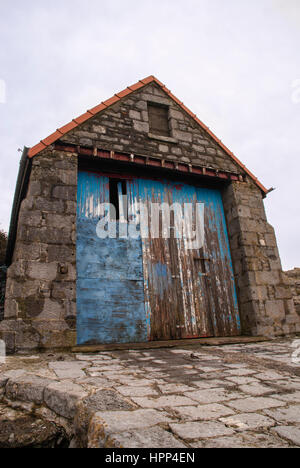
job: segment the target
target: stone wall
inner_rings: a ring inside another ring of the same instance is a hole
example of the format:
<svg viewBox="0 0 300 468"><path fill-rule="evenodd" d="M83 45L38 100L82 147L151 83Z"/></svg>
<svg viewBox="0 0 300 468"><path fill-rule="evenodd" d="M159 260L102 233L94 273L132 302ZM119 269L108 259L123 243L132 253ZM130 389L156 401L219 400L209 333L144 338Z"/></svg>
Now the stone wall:
<svg viewBox="0 0 300 468"><path fill-rule="evenodd" d="M0 337L5 339L8 350L38 349L72 346L76 341L76 208L77 186L77 157L71 154L48 150L34 158L27 196L21 204L16 242L12 265L8 268L5 305L5 319L0 325Z"/></svg>
<svg viewBox="0 0 300 468"><path fill-rule="evenodd" d="M285 272L288 277L292 292L295 308L298 315L300 316L300 268L293 268L295 269Z"/></svg>
<svg viewBox="0 0 300 468"><path fill-rule="evenodd" d="M300 320L295 311L290 287L288 279L282 270L274 229L267 221L261 192L252 181L248 180L248 184L233 182L224 193L224 205L227 221L237 289L242 323L242 329L244 334L268 336L290 334L300 331Z"/></svg>
<svg viewBox="0 0 300 468"><path fill-rule="evenodd" d="M151 156L174 161L215 168L221 170L242 173L242 170L205 131L155 84L151 84L123 99L81 125L64 136L61 140L72 144L95 147L116 151L122 151L139 155ZM162 137L149 133L149 127L147 107L148 101L169 106L169 115L170 137Z"/></svg>

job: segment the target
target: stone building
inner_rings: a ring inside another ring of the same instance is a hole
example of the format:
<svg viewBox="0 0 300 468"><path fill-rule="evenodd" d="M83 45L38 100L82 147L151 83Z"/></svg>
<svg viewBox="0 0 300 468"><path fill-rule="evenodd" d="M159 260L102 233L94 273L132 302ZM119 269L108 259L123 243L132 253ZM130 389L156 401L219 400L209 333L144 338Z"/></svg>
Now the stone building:
<svg viewBox="0 0 300 468"><path fill-rule="evenodd" d="M257 179L191 111L154 77L150 76L131 86L72 121L30 149L25 148L20 165L12 216L7 255L8 266L4 320L0 324L0 338L4 339L10 351L71 347L77 344L119 343L215 336L256 335L283 335L300 331L300 321L294 307L289 282L282 270L273 228L267 222L263 201L268 191ZM180 238L171 213L171 236L163 236L163 217L158 238L151 233L128 236L128 225L141 226L145 220L137 210L136 202L143 202L147 208L160 203L184 208L185 203L191 203L195 212L199 209L203 216L203 243L195 248L187 247L187 232L194 227L185 218ZM98 228L103 216L108 218L107 230L114 228L119 233L115 237L99 235ZM100 203L110 203L116 208L109 213L100 211Z"/></svg>

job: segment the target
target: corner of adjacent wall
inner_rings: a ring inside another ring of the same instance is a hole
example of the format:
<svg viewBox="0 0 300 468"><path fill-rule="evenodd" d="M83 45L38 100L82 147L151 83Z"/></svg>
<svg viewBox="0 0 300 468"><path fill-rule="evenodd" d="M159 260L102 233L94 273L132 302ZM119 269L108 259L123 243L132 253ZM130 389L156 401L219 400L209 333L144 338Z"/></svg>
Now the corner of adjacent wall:
<svg viewBox="0 0 300 468"><path fill-rule="evenodd" d="M8 351L24 351L34 349L61 348L73 346L76 342L76 211L77 189L77 155L50 149L44 151L33 159L32 167L27 194L20 207L18 228L12 263L7 273L6 295L4 320L0 325L0 338L5 340Z"/></svg>
<svg viewBox="0 0 300 468"><path fill-rule="evenodd" d="M292 334L300 331L300 320L295 310L291 290L288 279L282 270L274 229L267 221L261 192L249 178L246 183L238 182L232 182L224 191L223 198L236 283L243 333L253 335L277 336L287 334Z"/></svg>

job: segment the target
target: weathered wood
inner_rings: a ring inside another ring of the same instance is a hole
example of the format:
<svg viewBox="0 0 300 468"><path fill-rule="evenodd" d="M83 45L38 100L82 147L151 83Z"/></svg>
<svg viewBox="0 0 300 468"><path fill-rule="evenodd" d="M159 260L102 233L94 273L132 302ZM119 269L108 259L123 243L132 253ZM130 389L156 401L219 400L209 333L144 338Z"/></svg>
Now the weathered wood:
<svg viewBox="0 0 300 468"><path fill-rule="evenodd" d="M240 325L236 294L225 219L221 196L218 190L201 188L190 185L163 180L133 179L130 183L136 193L136 197L148 207L147 220L141 221L150 226L153 221L152 210L154 205L165 204L169 206L175 204L181 209L181 213L185 215L185 204L191 204L194 208L194 216L197 210L204 209L204 247L191 249L188 243L196 227L195 220L184 219L183 230L179 237L175 235L181 227L171 222L170 237L166 238L163 226L163 219L160 220L159 236L149 228L148 237L143 238L143 254L145 282L145 296L150 318L150 340L160 340L192 338L207 336L234 336L240 334Z"/></svg>
<svg viewBox="0 0 300 468"><path fill-rule="evenodd" d="M144 301L144 284L142 262L142 248L140 239L107 238L102 239L97 236L96 229L100 214L100 203L109 203L109 178L102 175L85 172L79 172L78 183L77 240L77 344L114 343L147 341L147 328ZM110 226L120 230L120 222L113 221Z"/></svg>
<svg viewBox="0 0 300 468"><path fill-rule="evenodd" d="M236 344L257 343L270 341L270 338L261 336L255 337L248 337L240 336L238 337L202 338L198 339L175 340L165 341L160 341L141 343L117 344L109 344L89 346L79 346L72 348L72 353L96 353L104 351L125 350L141 350L146 349L169 348L179 348L206 346L222 346Z"/></svg>
<svg viewBox="0 0 300 468"><path fill-rule="evenodd" d="M128 211L133 224L135 239L129 227L128 237L122 238L118 236L121 227L127 227L125 220L110 222L109 229L115 225L117 237L101 239L95 234L100 215L100 203L110 202L109 178L115 176L80 171L78 189L77 241L77 317L78 345L93 345L99 343L124 343L217 336L234 336L240 334L240 327L235 288L221 195L218 190L195 187L191 185L164 180L127 178L126 184ZM196 210L204 210L203 230L204 246L192 248L188 245L196 228ZM159 219L167 215L159 210L164 206L180 209L180 217L171 210L169 220ZM157 216L158 225L156 232L153 228L153 206L158 209ZM186 217L186 203L194 208L194 217ZM147 208L146 213L140 213L139 201Z"/></svg>
<svg viewBox="0 0 300 468"><path fill-rule="evenodd" d="M245 177L242 176L235 172L231 172L227 170L221 171L210 167L208 168L201 166L188 163L179 163L171 160L167 161L159 158L146 156L147 155L118 152L111 153L109 150L97 148L97 154L94 153L94 146L93 148L85 146L77 146L71 143L66 143L59 141L54 144L55 149L71 153L75 153L80 157L81 161L85 160L90 162L90 156L94 159L99 158L104 162L110 160L133 163L131 166L133 171L138 166L148 165L154 167L164 168L173 171L173 175L177 175L174 170L179 171L181 175L189 173L189 175L193 174L198 176L205 176L202 180L207 182L210 178L215 183L227 181L238 181L245 183Z"/></svg>

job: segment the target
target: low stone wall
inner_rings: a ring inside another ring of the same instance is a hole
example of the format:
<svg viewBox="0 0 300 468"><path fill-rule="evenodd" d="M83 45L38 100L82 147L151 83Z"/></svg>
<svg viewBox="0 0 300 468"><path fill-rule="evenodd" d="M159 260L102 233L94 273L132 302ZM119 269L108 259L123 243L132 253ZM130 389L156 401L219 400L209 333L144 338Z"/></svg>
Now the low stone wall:
<svg viewBox="0 0 300 468"><path fill-rule="evenodd" d="M288 276L294 300L295 307L296 311L300 317L300 268L293 268L295 269L286 272L287 277Z"/></svg>
<svg viewBox="0 0 300 468"><path fill-rule="evenodd" d="M0 410L3 405L8 413L12 409L24 412L25 424L30 415L36 421L45 421L45 431L50 424L54 424L62 436L62 444L71 441L71 448L87 448L88 444L92 448L98 448L99 442L99 430L100 424L99 417L93 424L89 424L100 411L126 416L130 418L135 408L134 416L136 421L143 421L148 414L154 422L153 426L161 421L157 410L138 409L124 397L112 388L98 388L81 380L81 384L76 384L73 376L80 375L84 367L91 366L93 362L85 362L71 361L62 362L58 360L58 368L56 367L57 363L53 363L53 368L67 371L68 377L73 377L73 381L42 377L21 369L0 372ZM31 430L37 430L37 423ZM1 430L0 432L0 449L1 447ZM18 431L17 425L13 431ZM157 415L159 420L154 420Z"/></svg>

